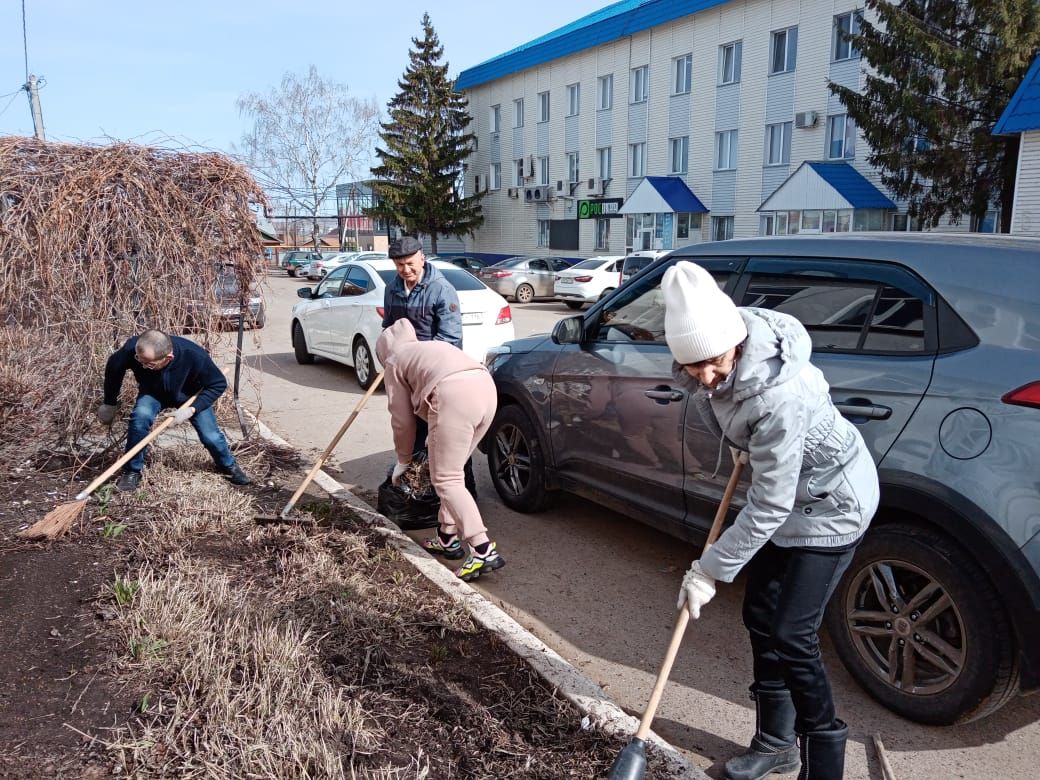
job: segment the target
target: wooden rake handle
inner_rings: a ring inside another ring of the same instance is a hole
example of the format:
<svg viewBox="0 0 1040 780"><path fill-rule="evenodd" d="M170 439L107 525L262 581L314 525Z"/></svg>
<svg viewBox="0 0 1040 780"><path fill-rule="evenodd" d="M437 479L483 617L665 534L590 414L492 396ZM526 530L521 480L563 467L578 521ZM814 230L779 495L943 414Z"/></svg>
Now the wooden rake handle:
<svg viewBox="0 0 1040 780"><path fill-rule="evenodd" d="M290 499L279 514L280 519L285 520L307 487L335 449L343 436L362 410L383 380L384 375L381 371L373 381L366 393L358 402L351 414L341 427L314 464Z"/></svg>
<svg viewBox="0 0 1040 780"><path fill-rule="evenodd" d="M679 609L673 633L652 692L635 737L642 740L646 740L667 682L689 620L689 613L685 606ZM742 472L744 464L738 459L735 463L709 532L702 554L708 551L719 535L733 495Z"/></svg>
<svg viewBox="0 0 1040 780"><path fill-rule="evenodd" d="M141 441L130 449L75 497L77 501L84 499L105 482L140 451L154 440L167 428L174 423L172 417L167 417L144 437ZM178 411L189 407L197 400L198 394L193 395L179 407Z"/></svg>

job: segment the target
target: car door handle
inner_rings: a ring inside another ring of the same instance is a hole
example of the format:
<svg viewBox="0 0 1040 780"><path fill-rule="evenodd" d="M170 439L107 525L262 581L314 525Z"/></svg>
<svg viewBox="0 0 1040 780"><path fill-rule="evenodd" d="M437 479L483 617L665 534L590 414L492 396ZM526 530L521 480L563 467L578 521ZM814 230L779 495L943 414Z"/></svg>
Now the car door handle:
<svg viewBox="0 0 1040 780"><path fill-rule="evenodd" d="M645 396L654 400L660 404L665 404L680 401L684 398L684 392L677 390L665 385L659 385L653 389L644 391Z"/></svg>
<svg viewBox="0 0 1040 780"><path fill-rule="evenodd" d="M886 420L892 415L892 408L881 405L873 404L869 399L861 398L851 398L835 404L837 409L845 416L849 418L858 418L868 420Z"/></svg>

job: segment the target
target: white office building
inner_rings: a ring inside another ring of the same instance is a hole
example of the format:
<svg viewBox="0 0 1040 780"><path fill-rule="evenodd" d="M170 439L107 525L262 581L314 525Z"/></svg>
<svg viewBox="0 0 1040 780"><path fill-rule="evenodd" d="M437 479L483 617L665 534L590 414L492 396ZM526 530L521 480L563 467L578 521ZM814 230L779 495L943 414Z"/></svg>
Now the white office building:
<svg viewBox="0 0 1040 780"><path fill-rule="evenodd" d="M485 224L467 244L469 252L504 255L521 253L584 256L648 249L669 249L695 242L756 235L907 228L906 210L887 195L865 159L867 148L841 103L827 88L828 80L861 89L863 60L837 31L855 29L863 4L848 0L624 0L460 73L456 86L467 95L478 146L466 165L466 192L484 191Z"/></svg>

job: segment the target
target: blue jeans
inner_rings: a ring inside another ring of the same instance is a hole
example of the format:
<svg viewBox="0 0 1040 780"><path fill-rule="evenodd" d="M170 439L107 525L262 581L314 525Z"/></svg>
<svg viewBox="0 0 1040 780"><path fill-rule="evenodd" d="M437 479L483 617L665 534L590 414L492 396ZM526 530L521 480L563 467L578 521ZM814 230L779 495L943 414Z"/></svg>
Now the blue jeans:
<svg viewBox="0 0 1040 780"><path fill-rule="evenodd" d="M743 605L743 621L749 632L753 652L755 689L770 691L789 690L796 712L795 730L799 735L831 728L836 716L830 686L820 655L818 632L826 606L854 554L858 542L843 548L783 548L768 541L747 565L748 578Z"/></svg>
<svg viewBox="0 0 1040 780"><path fill-rule="evenodd" d="M206 448L215 462L223 471L236 465L236 461L218 424L212 406L195 413L190 419L200 441ZM126 452L146 437L162 407L162 403L155 397L145 394L140 394L136 402L129 421ZM146 446L126 464L125 470L139 472L143 470L147 448Z"/></svg>

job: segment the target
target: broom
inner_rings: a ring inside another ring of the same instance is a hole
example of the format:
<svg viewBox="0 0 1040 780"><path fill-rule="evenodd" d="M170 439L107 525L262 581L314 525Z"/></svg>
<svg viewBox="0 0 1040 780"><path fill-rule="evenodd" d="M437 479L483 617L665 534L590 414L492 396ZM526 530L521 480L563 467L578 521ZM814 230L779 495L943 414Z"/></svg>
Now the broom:
<svg viewBox="0 0 1040 780"><path fill-rule="evenodd" d="M135 455L156 438L173 423L172 417L167 417L144 438L121 457L111 466L94 480L71 501L58 506L31 526L17 534L18 537L33 540L52 540L62 535L80 516L86 504L88 496L99 487ZM197 394L190 397L179 409L183 409L193 404L197 398Z"/></svg>

